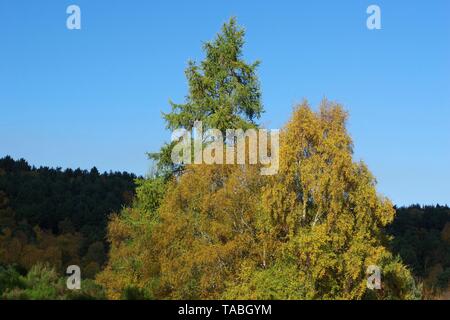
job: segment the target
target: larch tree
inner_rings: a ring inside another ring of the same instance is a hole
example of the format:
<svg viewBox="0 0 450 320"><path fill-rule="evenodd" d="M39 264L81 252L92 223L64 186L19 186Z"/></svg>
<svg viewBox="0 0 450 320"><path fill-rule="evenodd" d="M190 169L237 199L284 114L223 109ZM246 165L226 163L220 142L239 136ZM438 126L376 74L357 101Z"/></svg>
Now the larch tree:
<svg viewBox="0 0 450 320"><path fill-rule="evenodd" d="M220 130L224 133L226 129L245 129L257 127L256 121L264 111L262 105L259 81L256 73L259 62L247 63L243 58L243 52L245 31L238 26L235 18L231 18L228 22L223 25L221 31L213 41L206 42L203 46L205 57L200 64L190 61L185 72L188 83L189 91L185 103L178 104L170 101L171 111L163 114L167 129L172 130L181 129L192 130L196 121L202 121L203 130L214 128ZM175 142L164 144L159 153L149 153L150 158L156 160L160 169L169 173L178 169L172 162L171 153Z"/></svg>

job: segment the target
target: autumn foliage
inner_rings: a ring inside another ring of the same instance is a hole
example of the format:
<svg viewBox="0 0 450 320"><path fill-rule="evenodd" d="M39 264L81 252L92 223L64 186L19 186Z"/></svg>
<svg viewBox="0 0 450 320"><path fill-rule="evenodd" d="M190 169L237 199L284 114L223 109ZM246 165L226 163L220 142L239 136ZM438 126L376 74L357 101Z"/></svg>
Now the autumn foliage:
<svg viewBox="0 0 450 320"><path fill-rule="evenodd" d="M280 173L271 177L261 176L256 165L189 165L183 174L169 182L159 207L139 210L139 199L134 207L123 211L121 216L114 217L109 226L109 236L112 246L109 265L97 280L106 287L110 298L121 298L123 293L135 287L145 297L169 299L217 299L221 298L248 299L341 299L382 298L414 298L414 282L408 270L388 252L383 242L382 228L392 221L395 211L390 201L378 195L375 188L375 181L365 164L352 161L352 142L345 128L347 115L341 106L324 101L318 112L314 112L305 102L296 108L280 136ZM369 265L378 265L387 271L382 290L372 297L366 286L366 270ZM148 193L140 194L141 198L154 197L158 189L147 188Z"/></svg>

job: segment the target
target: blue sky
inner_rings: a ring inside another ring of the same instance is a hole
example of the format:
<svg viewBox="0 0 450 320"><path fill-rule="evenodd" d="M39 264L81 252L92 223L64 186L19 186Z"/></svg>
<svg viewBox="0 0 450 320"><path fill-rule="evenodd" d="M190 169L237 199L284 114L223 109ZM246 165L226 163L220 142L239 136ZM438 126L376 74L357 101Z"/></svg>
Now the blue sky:
<svg viewBox="0 0 450 320"><path fill-rule="evenodd" d="M230 16L235 16L247 30L245 56L248 61L261 60L259 72L266 112L260 122L268 128L279 128L287 121L295 104L306 98L316 107L323 97L342 103L350 113L349 130L355 142L355 159L365 161L378 180L378 190L399 205L450 203L450 1L298 1L244 1L240 0L190 1L102 1L98 0L46 1L0 0L0 156L22 157L35 165L90 168L95 165L101 170L125 170L144 175L150 166L144 152L158 150L162 142L170 139L160 115L169 109L168 99L181 103L188 90L184 72L188 59L199 60L203 57L201 47L203 41L210 40ZM66 9L71 3L81 7L82 30L66 29ZM366 29L366 9L372 3L381 7L382 30Z"/></svg>

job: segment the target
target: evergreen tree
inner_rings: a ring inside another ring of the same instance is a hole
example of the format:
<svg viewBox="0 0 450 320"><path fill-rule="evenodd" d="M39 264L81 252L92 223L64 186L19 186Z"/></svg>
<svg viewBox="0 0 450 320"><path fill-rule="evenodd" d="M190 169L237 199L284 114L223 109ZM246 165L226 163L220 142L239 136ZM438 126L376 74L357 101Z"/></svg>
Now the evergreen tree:
<svg viewBox="0 0 450 320"><path fill-rule="evenodd" d="M256 126L255 120L259 118L263 110L259 83L256 71L260 62L246 63L243 58L243 51L245 31L238 26L235 18L231 18L228 23L224 24L221 31L213 41L206 42L203 47L205 58L199 65L190 60L185 73L188 81L189 91L185 103L178 104L171 101L171 112L162 114L169 131L183 128L189 131L193 128L195 121L202 121L204 130L211 128L220 129L223 133L227 129L241 128L245 130ZM172 172L178 168L172 165L171 154L174 143L167 143L158 154L150 154L151 158L157 161L159 168Z"/></svg>

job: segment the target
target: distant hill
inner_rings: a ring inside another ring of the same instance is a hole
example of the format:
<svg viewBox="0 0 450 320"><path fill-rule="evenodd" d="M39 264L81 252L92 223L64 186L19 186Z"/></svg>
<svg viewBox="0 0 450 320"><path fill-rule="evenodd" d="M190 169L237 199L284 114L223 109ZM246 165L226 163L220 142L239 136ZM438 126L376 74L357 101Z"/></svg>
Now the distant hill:
<svg viewBox="0 0 450 320"><path fill-rule="evenodd" d="M135 186L134 182L137 177L133 174L122 172L99 173L95 167L88 171L79 169L67 169L30 166L25 159L16 160L7 156L0 159L0 229L5 237L5 229L12 231L9 238L4 238L3 242L6 251L13 251L12 247L18 242L16 251L23 251L23 256L7 259L3 257L6 261L19 259L24 267L28 267L32 262L26 262L29 247L45 251L46 243L55 242L56 252L49 260L54 261L56 256L68 255L64 240L57 238L64 235L72 235L81 242L77 247L77 255L71 254L66 260L80 259L88 253L90 247L95 244L91 250L97 251L98 260L104 260L107 248L105 240L107 220L112 212L119 212L123 206L129 205L133 199ZM37 226L43 233L36 231ZM2 263L2 257L0 252L0 264ZM100 266L103 261L97 261Z"/></svg>
<svg viewBox="0 0 450 320"><path fill-rule="evenodd" d="M415 276L423 282L425 295L434 296L437 294L450 295L450 208L447 206L425 206L413 205L408 207L398 208L396 217L394 221L388 228L388 233L394 237L391 243L392 251L401 256L402 260L409 266Z"/></svg>

